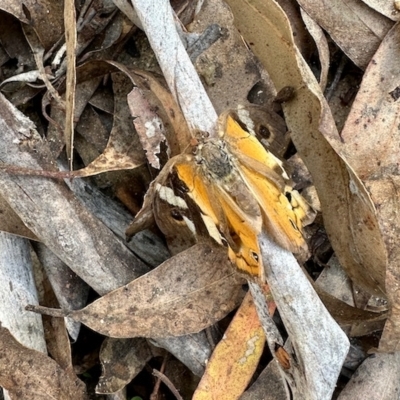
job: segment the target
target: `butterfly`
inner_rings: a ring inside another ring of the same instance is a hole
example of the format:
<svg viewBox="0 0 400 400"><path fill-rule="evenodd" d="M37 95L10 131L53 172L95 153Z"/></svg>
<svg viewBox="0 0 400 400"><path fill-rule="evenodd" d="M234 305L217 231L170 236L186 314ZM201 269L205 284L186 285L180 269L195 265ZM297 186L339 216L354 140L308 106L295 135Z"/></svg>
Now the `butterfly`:
<svg viewBox="0 0 400 400"><path fill-rule="evenodd" d="M239 271L256 278L264 279L264 270L257 236L264 230L280 246L296 254L307 252L307 245L302 233L303 224L309 221L310 208L300 194L289 185L289 178L284 169L281 161L261 145L257 138L249 131L234 112L230 111L221 115L218 122L218 137L214 138L203 136L194 141L191 151L171 158L151 186L146 196L144 205L127 231L127 236L131 236L140 229L144 229L144 221L149 221L149 215L153 214L159 228L171 239L183 238L194 243L199 237L208 236L220 244L227 247L229 257Z"/></svg>

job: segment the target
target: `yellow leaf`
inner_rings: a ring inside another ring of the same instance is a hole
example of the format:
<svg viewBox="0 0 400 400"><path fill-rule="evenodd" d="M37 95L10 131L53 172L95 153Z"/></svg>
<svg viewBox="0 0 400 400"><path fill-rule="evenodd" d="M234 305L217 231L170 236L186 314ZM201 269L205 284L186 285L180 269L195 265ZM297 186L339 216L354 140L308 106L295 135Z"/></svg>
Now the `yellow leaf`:
<svg viewBox="0 0 400 400"><path fill-rule="evenodd" d="M205 399L231 400L238 399L244 391L253 375L263 351L265 340L265 335L258 318L250 291L246 296L226 332L224 336L215 349L204 374L193 396L193 400L207 400Z"/></svg>

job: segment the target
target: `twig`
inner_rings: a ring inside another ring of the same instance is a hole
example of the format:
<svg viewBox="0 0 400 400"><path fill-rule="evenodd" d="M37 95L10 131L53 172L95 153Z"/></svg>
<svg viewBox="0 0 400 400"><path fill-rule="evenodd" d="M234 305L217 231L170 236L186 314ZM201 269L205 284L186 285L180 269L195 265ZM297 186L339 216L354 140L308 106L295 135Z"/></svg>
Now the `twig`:
<svg viewBox="0 0 400 400"><path fill-rule="evenodd" d="M183 400L182 396L180 395L178 391L172 383L164 374L159 371L155 369L153 369L153 375L160 379L170 390L173 393L177 400Z"/></svg>
<svg viewBox="0 0 400 400"><path fill-rule="evenodd" d="M206 332L207 339L210 345L212 350L214 350L216 346L216 344L211 330L212 328L213 327L209 327L205 329L205 334Z"/></svg>
<svg viewBox="0 0 400 400"><path fill-rule="evenodd" d="M157 400L157 396L161 382L161 379L158 377L156 382L152 393L150 397L150 400ZM161 366L160 371L162 373L164 373L166 366L166 362L168 357L168 353L166 353L166 354L164 357L163 362Z"/></svg>
<svg viewBox="0 0 400 400"><path fill-rule="evenodd" d="M335 74L333 81L329 87L325 90L325 97L327 101L330 101L343 73L344 67L346 66L348 58L344 55L343 55L337 68Z"/></svg>
<svg viewBox="0 0 400 400"><path fill-rule="evenodd" d="M28 304L25 308L25 310L34 312L39 314L51 316L52 317L63 318L67 316L66 312L60 309L44 307L44 306Z"/></svg>
<svg viewBox="0 0 400 400"><path fill-rule="evenodd" d="M75 173L79 171L51 171L45 170L33 169L22 167L11 165L0 165L0 171L2 171L14 175L44 177L56 179L72 179L80 176Z"/></svg>

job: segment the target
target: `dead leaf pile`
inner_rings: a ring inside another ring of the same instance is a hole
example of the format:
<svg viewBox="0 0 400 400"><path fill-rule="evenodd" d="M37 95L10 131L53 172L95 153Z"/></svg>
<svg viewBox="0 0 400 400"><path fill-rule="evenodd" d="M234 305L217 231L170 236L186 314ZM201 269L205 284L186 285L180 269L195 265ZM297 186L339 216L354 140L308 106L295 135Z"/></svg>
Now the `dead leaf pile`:
<svg viewBox="0 0 400 400"><path fill-rule="evenodd" d="M327 399L394 399L400 389L400 334L399 163L400 46L397 2L337 0L327 4L311 0L223 0L159 2L155 0L56 2L48 0L5 0L0 3L0 294L0 385L11 399L62 399L109 398L260 399ZM286 162L296 186L319 214L306 232L312 257L301 265L263 236L260 240L269 288L249 283L235 272L224 249L202 232L195 240L170 209L160 209L154 218L154 180L168 159L187 150L195 130L215 135L217 115L230 108L249 111L258 140ZM134 238L127 243L124 232L137 213L139 217L127 233ZM54 317L40 316L25 310L26 305Z"/></svg>

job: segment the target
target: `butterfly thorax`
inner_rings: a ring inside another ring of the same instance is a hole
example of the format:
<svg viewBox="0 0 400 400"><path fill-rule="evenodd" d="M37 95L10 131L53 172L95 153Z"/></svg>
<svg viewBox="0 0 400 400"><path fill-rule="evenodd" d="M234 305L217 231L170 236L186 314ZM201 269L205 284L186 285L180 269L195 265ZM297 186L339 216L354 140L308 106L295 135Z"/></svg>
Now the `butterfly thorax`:
<svg viewBox="0 0 400 400"><path fill-rule="evenodd" d="M229 151L224 141L219 139L210 139L198 145L196 153L196 162L201 168L205 176L213 182L217 182L221 189L225 190L243 212L249 216L256 217L260 217L260 209L258 203L245 184L242 179L239 172L235 166L235 160L233 155Z"/></svg>
<svg viewBox="0 0 400 400"><path fill-rule="evenodd" d="M225 144L222 140L216 139L209 139L203 143L199 144L196 151L196 161L202 168L206 175L209 175L213 179L221 181L232 174L233 166Z"/></svg>

